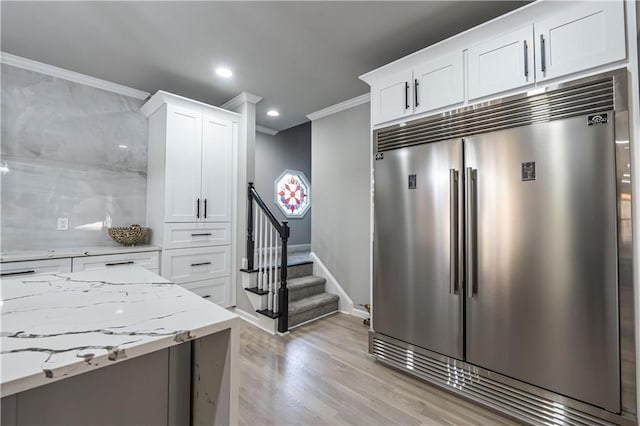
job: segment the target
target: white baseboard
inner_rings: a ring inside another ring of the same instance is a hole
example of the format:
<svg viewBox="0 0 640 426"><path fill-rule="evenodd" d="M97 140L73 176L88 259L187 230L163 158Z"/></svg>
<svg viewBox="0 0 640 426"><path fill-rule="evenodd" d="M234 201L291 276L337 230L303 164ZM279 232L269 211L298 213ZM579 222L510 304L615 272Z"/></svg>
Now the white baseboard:
<svg viewBox="0 0 640 426"><path fill-rule="evenodd" d="M277 333L273 329L269 329L265 324L261 323L260 319L256 316L249 313L237 307L232 307L234 308L229 308L229 310L240 317L240 318L249 323L274 336ZM269 318L264 317L267 319Z"/></svg>
<svg viewBox="0 0 640 426"><path fill-rule="evenodd" d="M339 312L365 319L370 317L366 311L356 308L353 301L338 281L320 259L314 252L310 252L310 257L313 262L313 274L319 276L326 278L325 290L329 293L337 294L340 298L339 305Z"/></svg>
<svg viewBox="0 0 640 426"><path fill-rule="evenodd" d="M367 311L359 309L353 308L350 315L364 319L366 319L370 317L369 313Z"/></svg>
<svg viewBox="0 0 640 426"><path fill-rule="evenodd" d="M310 244L306 243L308 244L303 244L289 245L288 248L288 253L305 252L311 251L310 250Z"/></svg>

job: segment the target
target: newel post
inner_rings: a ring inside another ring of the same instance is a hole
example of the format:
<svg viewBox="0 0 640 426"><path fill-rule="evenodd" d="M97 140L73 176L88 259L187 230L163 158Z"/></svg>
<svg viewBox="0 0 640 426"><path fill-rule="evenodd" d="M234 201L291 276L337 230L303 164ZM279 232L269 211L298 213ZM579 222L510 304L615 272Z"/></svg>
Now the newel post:
<svg viewBox="0 0 640 426"><path fill-rule="evenodd" d="M287 267L288 263L287 256L287 246L290 233L288 221L282 222L281 243L282 241L281 252L280 279L280 286L278 290L278 311L280 315L278 323L278 332L283 333L288 332L288 306L289 302L288 298L287 277Z"/></svg>

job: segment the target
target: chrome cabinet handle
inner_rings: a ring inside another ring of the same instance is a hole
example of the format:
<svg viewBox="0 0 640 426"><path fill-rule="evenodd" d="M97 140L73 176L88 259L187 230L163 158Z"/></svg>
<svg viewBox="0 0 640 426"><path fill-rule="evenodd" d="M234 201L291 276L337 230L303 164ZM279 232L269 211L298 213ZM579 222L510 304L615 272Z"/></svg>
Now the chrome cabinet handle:
<svg viewBox="0 0 640 426"><path fill-rule="evenodd" d="M409 104L409 83L407 82L405 82L405 109L409 109L410 105Z"/></svg>
<svg viewBox="0 0 640 426"><path fill-rule="evenodd" d="M529 73L528 72L528 45L526 40L523 41L524 53L524 75L527 79Z"/></svg>
<svg viewBox="0 0 640 426"><path fill-rule="evenodd" d="M450 169L450 285L449 290L450 294L457 294L458 290L457 284L458 280L457 274L458 268L458 171L454 169Z"/></svg>
<svg viewBox="0 0 640 426"><path fill-rule="evenodd" d="M213 234L211 233L192 233L191 235L192 237L201 236L210 236Z"/></svg>
<svg viewBox="0 0 640 426"><path fill-rule="evenodd" d="M541 70L543 73L546 72L546 57L545 40L543 34L540 34L541 55Z"/></svg>
<svg viewBox="0 0 640 426"><path fill-rule="evenodd" d="M414 79L414 106L417 107L419 106L418 95L418 91L419 81L418 79Z"/></svg>
<svg viewBox="0 0 640 426"><path fill-rule="evenodd" d="M5 276L9 276L26 275L35 273L35 270L22 270L24 271L20 271L10 272L0 273L0 276L4 277Z"/></svg>
<svg viewBox="0 0 640 426"><path fill-rule="evenodd" d="M106 263L105 266L113 266L122 265L133 264L136 262L132 261L127 261L123 262L118 262L110 263Z"/></svg>
<svg viewBox="0 0 640 426"><path fill-rule="evenodd" d="M195 263L191 264L191 267L207 265L209 265L212 263L210 262L203 262L199 263Z"/></svg>
<svg viewBox="0 0 640 426"><path fill-rule="evenodd" d="M466 201L466 231L467 239L466 254L467 260L466 281L468 297L473 297L477 292L476 250L477 240L477 229L476 225L477 219L477 170L470 167L465 169Z"/></svg>
<svg viewBox="0 0 640 426"><path fill-rule="evenodd" d="M197 210L196 217L199 218L200 218L200 198L198 198L196 203L197 205Z"/></svg>

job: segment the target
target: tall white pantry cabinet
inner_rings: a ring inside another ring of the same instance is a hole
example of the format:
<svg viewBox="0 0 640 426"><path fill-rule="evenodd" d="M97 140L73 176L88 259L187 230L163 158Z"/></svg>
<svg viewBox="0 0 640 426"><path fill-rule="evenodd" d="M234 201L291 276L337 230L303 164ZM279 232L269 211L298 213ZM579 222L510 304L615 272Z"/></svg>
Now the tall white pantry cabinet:
<svg viewBox="0 0 640 426"><path fill-rule="evenodd" d="M234 304L232 293L235 237L233 222L237 189L235 176L239 115L235 113L165 92L159 90L140 110L149 118L149 130L147 196L147 224L152 230L152 244L162 247L160 275L224 307Z"/></svg>

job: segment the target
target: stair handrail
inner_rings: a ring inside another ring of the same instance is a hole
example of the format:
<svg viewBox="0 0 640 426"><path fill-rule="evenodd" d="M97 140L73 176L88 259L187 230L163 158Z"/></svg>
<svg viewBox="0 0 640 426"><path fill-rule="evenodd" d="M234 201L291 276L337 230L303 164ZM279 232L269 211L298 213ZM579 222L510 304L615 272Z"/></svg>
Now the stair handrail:
<svg viewBox="0 0 640 426"><path fill-rule="evenodd" d="M278 234L281 240L280 284L278 291L278 332L283 333L288 332L288 299L287 276L287 246L290 233L290 229L287 221L279 222L264 201L255 188L253 182L248 182L248 189L247 226L247 242L246 246L247 266L248 270L253 271L255 265L254 260L254 256L255 244L253 232L253 201L261 209Z"/></svg>

